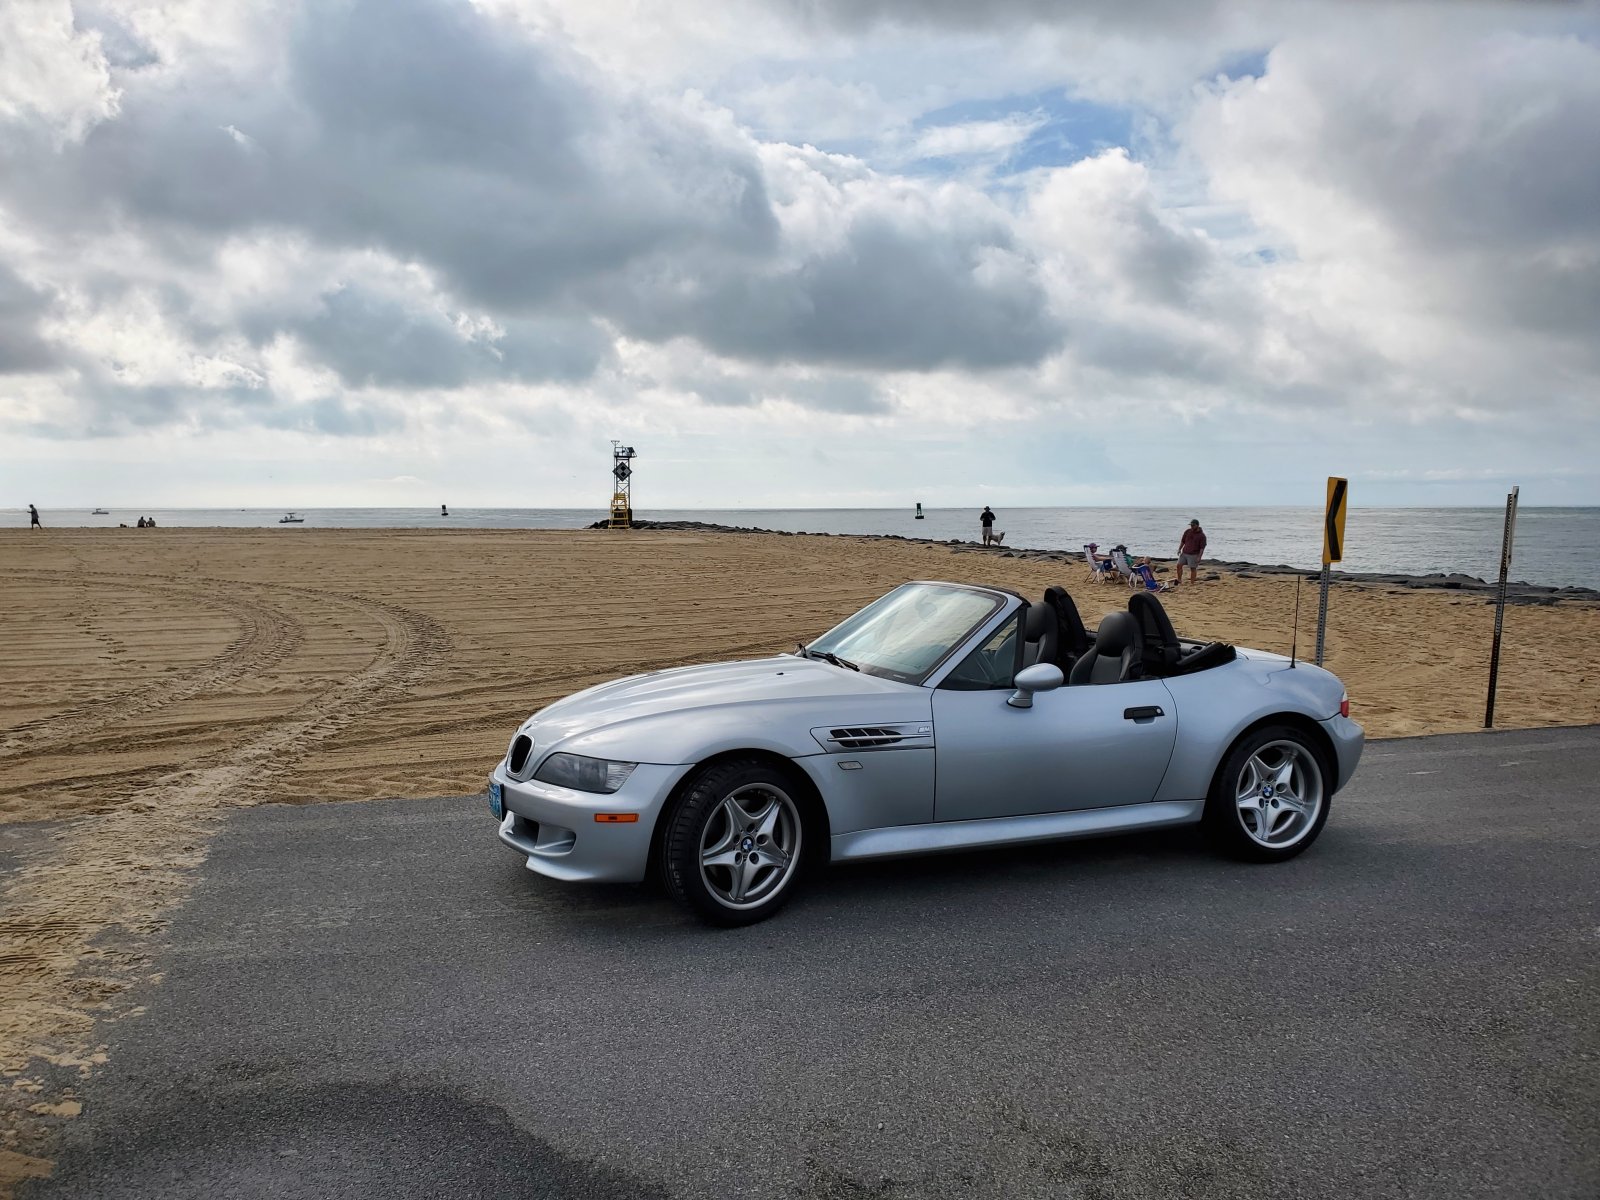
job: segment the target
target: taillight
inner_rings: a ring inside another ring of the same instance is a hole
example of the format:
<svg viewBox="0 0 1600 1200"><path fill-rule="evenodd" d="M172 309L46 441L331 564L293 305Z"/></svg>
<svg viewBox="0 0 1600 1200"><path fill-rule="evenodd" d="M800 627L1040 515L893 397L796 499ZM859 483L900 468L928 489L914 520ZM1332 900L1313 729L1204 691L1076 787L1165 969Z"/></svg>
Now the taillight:
<svg viewBox="0 0 1600 1200"><path fill-rule="evenodd" d="M1339 709L1339 716L1348 718L1350 714L1350 702L1347 694L1341 698Z"/></svg>

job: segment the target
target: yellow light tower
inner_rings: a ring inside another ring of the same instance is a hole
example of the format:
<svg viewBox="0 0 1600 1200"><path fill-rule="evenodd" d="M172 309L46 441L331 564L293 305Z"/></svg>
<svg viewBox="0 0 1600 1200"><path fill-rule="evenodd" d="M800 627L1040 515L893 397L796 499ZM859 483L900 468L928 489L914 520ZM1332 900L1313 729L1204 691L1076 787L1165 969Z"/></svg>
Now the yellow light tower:
<svg viewBox="0 0 1600 1200"><path fill-rule="evenodd" d="M631 502L631 480L633 472L631 462L636 453L634 447L622 445L619 441L613 440L613 463L612 474L615 482L610 511L609 528L631 528L632 515Z"/></svg>

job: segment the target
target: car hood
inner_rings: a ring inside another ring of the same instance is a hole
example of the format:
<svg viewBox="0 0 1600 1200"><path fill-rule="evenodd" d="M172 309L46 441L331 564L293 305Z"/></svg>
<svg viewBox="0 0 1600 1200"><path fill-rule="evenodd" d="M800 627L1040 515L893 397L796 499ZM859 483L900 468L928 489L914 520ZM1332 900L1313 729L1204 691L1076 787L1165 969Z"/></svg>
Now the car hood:
<svg viewBox="0 0 1600 1200"><path fill-rule="evenodd" d="M679 732L706 728L713 715L756 730L778 723L802 730L811 722L865 719L869 715L881 720L927 720L929 703L925 689L814 660L788 656L673 669L624 678L578 692L543 709L521 726L540 747L554 747L572 739L591 744L593 734L622 727L651 727L656 742L661 718L668 718Z"/></svg>

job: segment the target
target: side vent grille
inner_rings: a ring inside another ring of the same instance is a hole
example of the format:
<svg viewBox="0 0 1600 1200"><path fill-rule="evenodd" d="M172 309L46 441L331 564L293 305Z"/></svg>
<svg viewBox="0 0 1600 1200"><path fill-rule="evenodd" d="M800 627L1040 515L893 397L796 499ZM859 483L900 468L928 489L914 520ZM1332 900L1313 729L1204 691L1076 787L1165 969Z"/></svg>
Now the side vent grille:
<svg viewBox="0 0 1600 1200"><path fill-rule="evenodd" d="M905 740L905 735L897 729L882 727L852 727L831 729L828 738L842 749L863 749L893 745Z"/></svg>
<svg viewBox="0 0 1600 1200"><path fill-rule="evenodd" d="M519 734L512 741L508 755L507 765L509 773L514 777L521 778L529 763L533 747L532 739L524 734Z"/></svg>

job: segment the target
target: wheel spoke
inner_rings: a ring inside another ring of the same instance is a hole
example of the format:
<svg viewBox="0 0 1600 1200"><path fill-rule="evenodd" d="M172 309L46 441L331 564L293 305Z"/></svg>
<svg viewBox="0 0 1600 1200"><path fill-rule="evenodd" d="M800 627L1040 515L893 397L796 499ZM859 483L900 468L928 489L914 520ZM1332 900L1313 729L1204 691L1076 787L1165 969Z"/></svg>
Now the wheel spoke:
<svg viewBox="0 0 1600 1200"><path fill-rule="evenodd" d="M755 869L751 860L747 857L740 862L734 864L731 869L731 881L729 891L730 898L736 903L740 903L744 901L746 893L755 873Z"/></svg>
<svg viewBox="0 0 1600 1200"><path fill-rule="evenodd" d="M720 853L734 848L740 836L740 829L733 821L727 820L724 832L714 845L703 849L703 854L707 856Z"/></svg>
<svg viewBox="0 0 1600 1200"><path fill-rule="evenodd" d="M714 867L725 867L731 869L735 867L735 855L739 852L735 846L728 846L707 851L702 857L702 865L707 868Z"/></svg>
<svg viewBox="0 0 1600 1200"><path fill-rule="evenodd" d="M722 807L732 830L732 835L736 838L741 835L748 826L754 823L755 818L740 802L737 796L729 796L724 801Z"/></svg>
<svg viewBox="0 0 1600 1200"><path fill-rule="evenodd" d="M776 828L782 815L782 806L774 799L764 811L755 820L757 840L763 837L767 839L766 845L772 845L776 839Z"/></svg>
<svg viewBox="0 0 1600 1200"><path fill-rule="evenodd" d="M1280 767L1274 772L1273 781L1275 787L1284 791L1290 790L1295 769L1297 765L1297 756L1292 753L1286 753L1284 761Z"/></svg>
<svg viewBox="0 0 1600 1200"><path fill-rule="evenodd" d="M1245 767L1241 772L1237 794L1242 806L1246 798L1255 795L1259 790L1261 783L1261 765L1257 757L1252 757L1246 762Z"/></svg>
<svg viewBox="0 0 1600 1200"><path fill-rule="evenodd" d="M1259 796L1253 793L1247 796L1242 796L1237 804L1242 817L1249 814L1253 814L1255 821L1255 833L1259 838L1264 825L1264 814Z"/></svg>
<svg viewBox="0 0 1600 1200"><path fill-rule="evenodd" d="M758 853L759 865L763 867L771 866L780 869L787 867L791 858L790 853L775 842L770 841L760 847Z"/></svg>

